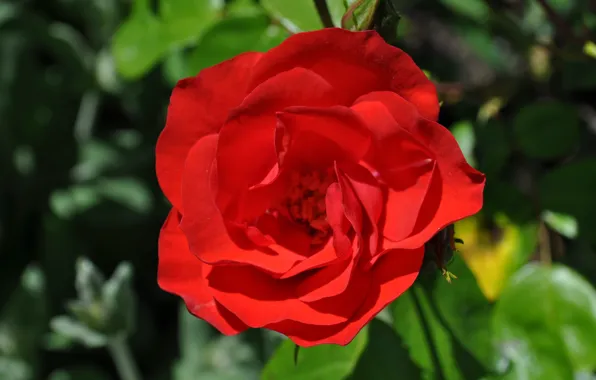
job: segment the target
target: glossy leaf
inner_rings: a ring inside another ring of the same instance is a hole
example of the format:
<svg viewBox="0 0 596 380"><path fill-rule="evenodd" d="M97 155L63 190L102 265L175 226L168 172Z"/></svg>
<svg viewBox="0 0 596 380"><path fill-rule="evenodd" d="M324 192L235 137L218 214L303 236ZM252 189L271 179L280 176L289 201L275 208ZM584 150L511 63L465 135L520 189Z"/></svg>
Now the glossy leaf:
<svg viewBox="0 0 596 380"><path fill-rule="evenodd" d="M195 40L214 23L220 18L224 5L224 0L159 0L159 15L163 24L163 33L167 35L168 45L171 47L178 45L182 45Z"/></svg>
<svg viewBox="0 0 596 380"><path fill-rule="evenodd" d="M294 344L288 340L281 345L267 364L264 369L261 378L263 380L296 380L301 379L324 380L340 380L351 374L357 364L359 358L365 349L368 341L368 329L366 326L354 339L351 343L344 347L336 345L323 345L307 348L301 348L296 365L293 358Z"/></svg>
<svg viewBox="0 0 596 380"><path fill-rule="evenodd" d="M202 69L218 63L246 51L265 51L275 46L285 39L288 34L280 26L271 25L268 18L262 14L248 17L234 17L228 18L216 24L210 29L205 34L197 46L190 54L188 58L188 63L189 71L196 74Z"/></svg>
<svg viewBox="0 0 596 380"><path fill-rule="evenodd" d="M356 366L353 373L348 379L353 380L393 380L397 374L406 379L420 379L422 374L420 368L412 361L404 344L393 329L391 325L375 317L369 324L369 341Z"/></svg>
<svg viewBox="0 0 596 380"><path fill-rule="evenodd" d="M323 27L322 23L320 19L313 1L298 1L276 0L263 0L260 2L272 18L279 21L285 28L294 33L319 29Z"/></svg>
<svg viewBox="0 0 596 380"><path fill-rule="evenodd" d="M134 0L134 6L131 14L127 20L119 27L114 36L112 42L112 53L114 56L117 69L122 76L128 79L135 79L141 77L157 63L167 49L168 45L162 24L150 9L148 0Z"/></svg>
<svg viewBox="0 0 596 380"><path fill-rule="evenodd" d="M531 264L520 271L511 281L497 304L494 317L495 334L505 356L513 363L514 372L528 380L548 378L572 378L575 371L592 371L596 369L596 342L592 338L596 333L596 291L589 283L569 268L557 264L551 267Z"/></svg>
<svg viewBox="0 0 596 380"><path fill-rule="evenodd" d="M441 377L447 380L465 379L456 362L452 338L447 330L442 324L431 306L431 302L420 285L416 285L398 298L392 305L394 316L394 329L404 342L409 351L411 358L422 371L422 378L430 380Z"/></svg>

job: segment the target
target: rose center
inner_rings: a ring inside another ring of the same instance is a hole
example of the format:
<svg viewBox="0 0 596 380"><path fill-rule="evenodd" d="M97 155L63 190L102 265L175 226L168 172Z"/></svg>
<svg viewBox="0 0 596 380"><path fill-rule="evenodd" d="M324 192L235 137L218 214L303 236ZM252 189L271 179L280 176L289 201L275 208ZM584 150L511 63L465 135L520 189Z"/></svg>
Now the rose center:
<svg viewBox="0 0 596 380"><path fill-rule="evenodd" d="M317 245L322 244L330 234L330 227L326 217L326 203L325 201L327 188L334 180L332 168L326 171L292 172L290 189L287 194L282 206L287 210L289 217L295 222L306 227L308 233L312 238L311 245Z"/></svg>

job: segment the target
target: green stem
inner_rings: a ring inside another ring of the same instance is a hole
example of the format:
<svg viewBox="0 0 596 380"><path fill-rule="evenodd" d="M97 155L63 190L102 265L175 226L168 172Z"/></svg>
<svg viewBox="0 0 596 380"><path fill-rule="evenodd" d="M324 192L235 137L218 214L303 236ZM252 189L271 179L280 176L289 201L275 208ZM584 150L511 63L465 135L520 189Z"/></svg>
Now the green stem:
<svg viewBox="0 0 596 380"><path fill-rule="evenodd" d="M113 360L121 380L140 380L142 379L138 368L128 345L124 337L115 337L109 342L108 347L109 352Z"/></svg>
<svg viewBox="0 0 596 380"><path fill-rule="evenodd" d="M334 26L332 19L326 0L314 0L317 11L322 22L324 27L327 28L333 28Z"/></svg>

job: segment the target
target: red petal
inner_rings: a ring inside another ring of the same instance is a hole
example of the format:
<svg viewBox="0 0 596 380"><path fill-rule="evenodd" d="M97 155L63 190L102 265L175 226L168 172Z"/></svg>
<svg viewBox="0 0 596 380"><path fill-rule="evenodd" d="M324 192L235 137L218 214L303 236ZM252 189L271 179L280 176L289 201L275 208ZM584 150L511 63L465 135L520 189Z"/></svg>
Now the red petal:
<svg viewBox="0 0 596 380"><path fill-rule="evenodd" d="M218 170L218 203L225 208L227 203L235 199L250 187L261 182L277 163L277 153L275 148L276 112L291 106L329 106L337 104L335 92L329 83L316 74L303 68L294 68L270 78L254 89L234 112L221 130L217 154Z"/></svg>
<svg viewBox="0 0 596 380"><path fill-rule="evenodd" d="M308 347L323 344L332 344L347 345L372 318L409 288L417 278L424 254L423 248L412 250L395 250L383 256L375 265L370 273L371 285L366 299L352 318L346 323L330 326L320 326L289 320L274 324L266 327L286 335L299 346Z"/></svg>
<svg viewBox="0 0 596 380"><path fill-rule="evenodd" d="M421 118L416 127L416 137L428 146L436 158L437 168L418 218L413 235L398 244L399 248L411 248L421 246L440 230L448 225L478 212L482 207L485 176L470 166L466 161L457 142L449 130L437 123Z"/></svg>
<svg viewBox="0 0 596 380"><path fill-rule="evenodd" d="M187 155L192 146L205 135L218 132L224 123L231 109L239 105L246 95L247 83L250 77L250 71L254 65L261 57L262 53L245 53L210 68L204 69L195 77L184 79L178 82L171 96L166 125L157 142L156 151L156 170L159 183L164 193L169 200L177 209L182 211L181 190L182 173Z"/></svg>
<svg viewBox="0 0 596 380"><path fill-rule="evenodd" d="M374 255L377 249L377 244L379 237L377 225L382 212L384 204L382 191L377 180L373 176L370 171L360 165L349 163L338 164L339 172L338 176L345 177L351 186L356 196L363 207L368 218L362 233L368 242L368 251Z"/></svg>
<svg viewBox="0 0 596 380"><path fill-rule="evenodd" d="M271 323L275 323L287 319L295 320L306 324L330 325L345 322L348 317L339 313L322 312L297 299L295 293L300 280L296 278L285 280L275 279L259 270L248 266L213 266L206 277L209 288L217 301L233 312L236 316L250 327L259 328Z"/></svg>
<svg viewBox="0 0 596 380"><path fill-rule="evenodd" d="M217 135L211 135L203 138L196 143L189 153L185 169L182 188L183 204L186 211L182 219L181 228L187 237L191 251L204 262L209 264L230 262L254 265L272 273L284 273L296 263L295 257L286 255L265 253L252 249L254 245L238 227L226 226L222 216L213 199L212 182L211 176L217 141Z"/></svg>
<svg viewBox="0 0 596 380"><path fill-rule="evenodd" d="M370 143L370 137L368 132L358 116L347 107L337 106L325 108L299 107L292 107L280 112L277 116L289 139L289 146L285 155L283 165L295 166L304 165L322 168L329 167L335 160L348 160L359 161L368 150Z"/></svg>
<svg viewBox="0 0 596 380"><path fill-rule="evenodd" d="M376 138L373 150L369 153L369 158L383 180L388 186L388 190L384 217L382 223L384 236L394 241L398 242L412 234L415 228L423 203L428 192L435 165L432 152L412 135L409 131L415 132L418 118L418 113L407 101L395 94L387 92L378 92L362 98L352 107L365 121L368 127Z"/></svg>
<svg viewBox="0 0 596 380"><path fill-rule="evenodd" d="M407 54L401 50L388 44L374 31L355 32L334 28L328 28L322 30L296 34L286 39L282 44L266 53L255 69L251 83L253 88L268 78L297 66L309 69L323 76L342 96L343 104L349 105L358 97L369 92L386 90L396 92L415 105L424 117L434 120L438 118L439 106L435 87Z"/></svg>
<svg viewBox="0 0 596 380"><path fill-rule="evenodd" d="M163 290L177 295L183 298L189 311L196 316L210 323L225 335L236 334L246 329L246 325L213 299L207 288L206 282L202 274L202 262L193 255L189 250L187 241L183 233L178 227L180 214L173 208L160 231L159 244L158 284Z"/></svg>

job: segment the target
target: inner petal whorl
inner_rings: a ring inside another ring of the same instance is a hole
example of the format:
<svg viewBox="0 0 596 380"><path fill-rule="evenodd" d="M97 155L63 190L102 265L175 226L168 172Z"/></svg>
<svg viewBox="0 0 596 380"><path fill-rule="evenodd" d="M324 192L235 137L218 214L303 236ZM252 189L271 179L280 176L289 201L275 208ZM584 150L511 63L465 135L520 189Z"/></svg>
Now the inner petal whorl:
<svg viewBox="0 0 596 380"><path fill-rule="evenodd" d="M302 172L295 171L291 175L291 185L282 203L280 212L287 213L291 220L302 226L306 227L308 233L312 238L311 245L319 245L325 242L331 233L331 228L327 220L325 199L327 189L335 180L333 168L325 170L317 170Z"/></svg>

